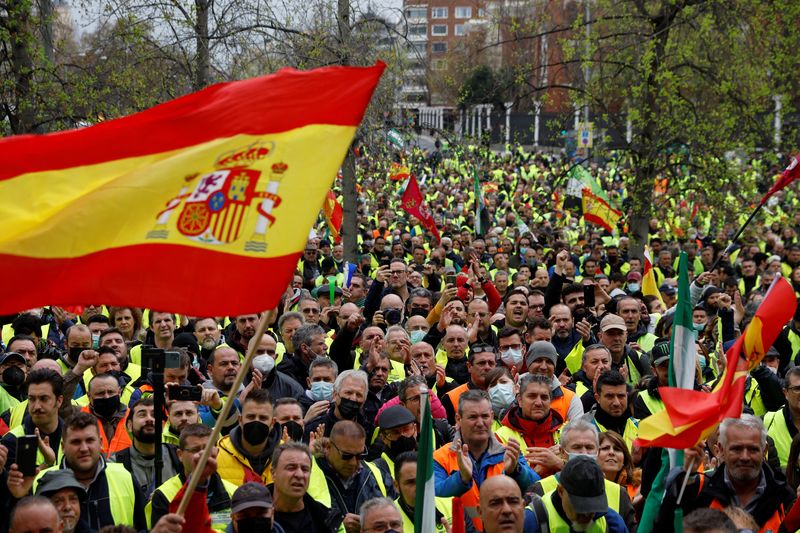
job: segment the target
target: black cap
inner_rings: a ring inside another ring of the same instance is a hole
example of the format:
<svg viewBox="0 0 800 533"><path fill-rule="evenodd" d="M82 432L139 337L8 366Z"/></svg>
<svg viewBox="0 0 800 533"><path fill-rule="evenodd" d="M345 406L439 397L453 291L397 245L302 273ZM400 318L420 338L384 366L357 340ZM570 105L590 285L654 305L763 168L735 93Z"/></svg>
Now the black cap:
<svg viewBox="0 0 800 533"><path fill-rule="evenodd" d="M72 470L65 469L46 471L37 485L36 495L50 497L64 489L74 489L82 502L88 497L85 488L76 479Z"/></svg>
<svg viewBox="0 0 800 533"><path fill-rule="evenodd" d="M670 355L670 341L657 341L652 348L650 357L652 366L655 367L669 361Z"/></svg>
<svg viewBox="0 0 800 533"><path fill-rule="evenodd" d="M405 407L401 405L395 405L385 409L378 415L378 424L381 430L397 428L416 422L414 415Z"/></svg>
<svg viewBox="0 0 800 533"><path fill-rule="evenodd" d="M8 362L13 359L16 359L24 364L28 363L27 362L23 355L16 352L7 352L0 356L0 365Z"/></svg>
<svg viewBox="0 0 800 533"><path fill-rule="evenodd" d="M559 475L559 483L566 491L573 509L581 513L595 513L606 512L608 508L608 503L605 491L605 480L601 468L593 457L581 455L569 459Z"/></svg>
<svg viewBox="0 0 800 533"><path fill-rule="evenodd" d="M249 482L238 487L235 491L231 499L231 513L238 513L246 509L259 507L267 509L273 507L272 498L271 494L265 485L255 482Z"/></svg>

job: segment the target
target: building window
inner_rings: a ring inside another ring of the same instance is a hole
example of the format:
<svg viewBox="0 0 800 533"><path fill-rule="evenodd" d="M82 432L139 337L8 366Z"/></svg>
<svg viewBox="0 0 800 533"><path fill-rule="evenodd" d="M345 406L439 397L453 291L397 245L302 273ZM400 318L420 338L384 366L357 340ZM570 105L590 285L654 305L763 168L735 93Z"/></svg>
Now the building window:
<svg viewBox="0 0 800 533"><path fill-rule="evenodd" d="M423 24L416 25L410 25L408 29L408 35L411 36L423 36L423 37L427 35L427 26Z"/></svg>
<svg viewBox="0 0 800 533"><path fill-rule="evenodd" d="M433 25L432 27L431 34L434 36L447 36L448 32L448 28L446 24L442 24L440 25Z"/></svg>
<svg viewBox="0 0 800 533"><path fill-rule="evenodd" d="M483 8L479 8L478 11L478 17L482 17L481 18L485 16L485 9Z"/></svg>
<svg viewBox="0 0 800 533"><path fill-rule="evenodd" d="M454 27L454 35L458 36L462 36L466 34L465 24L455 24Z"/></svg>
<svg viewBox="0 0 800 533"><path fill-rule="evenodd" d="M448 18L448 7L431 7L431 17L435 19L439 19Z"/></svg>
<svg viewBox="0 0 800 533"><path fill-rule="evenodd" d="M410 19L421 18L426 18L427 14L427 8L408 8L406 11L406 17Z"/></svg>
<svg viewBox="0 0 800 533"><path fill-rule="evenodd" d="M433 53L446 53L447 51L447 43L445 42L434 42L436 43L432 43L431 49Z"/></svg>
<svg viewBox="0 0 800 533"><path fill-rule="evenodd" d="M460 19L467 19L471 18L472 14L472 7L455 7L455 18Z"/></svg>

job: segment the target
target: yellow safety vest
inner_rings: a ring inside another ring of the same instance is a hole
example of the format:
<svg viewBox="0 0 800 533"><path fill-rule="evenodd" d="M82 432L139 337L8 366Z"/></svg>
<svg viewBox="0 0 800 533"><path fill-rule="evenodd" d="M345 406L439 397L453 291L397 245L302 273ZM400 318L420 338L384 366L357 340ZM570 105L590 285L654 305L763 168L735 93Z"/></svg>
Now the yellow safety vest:
<svg viewBox="0 0 800 533"><path fill-rule="evenodd" d="M161 493L171 503L184 484L180 479L180 475L175 475L155 490ZM229 509L210 513L212 525L212 529L221 533L225 532L228 525L231 521L230 512L230 507ZM145 513L148 529L152 528L152 497L145 507ZM238 487L224 480L221 480L230 499Z"/></svg>
<svg viewBox="0 0 800 533"><path fill-rule="evenodd" d="M26 435L25 428L20 424L10 430L9 433L14 435L18 438ZM41 451L37 448L37 465L41 465L46 463L45 459ZM56 464L59 464L63 458L63 444L60 444L56 459Z"/></svg>
<svg viewBox="0 0 800 533"><path fill-rule="evenodd" d="M633 452L633 443L638 436L638 420L630 416L626 421L626 425L622 436L631 453ZM603 426L595 419L594 421L600 432L607 432L607 429Z"/></svg>
<svg viewBox="0 0 800 533"><path fill-rule="evenodd" d="M574 374L580 370L582 365L582 358L584 351L583 340L580 338L567 355L565 359L566 366L570 373Z"/></svg>
<svg viewBox="0 0 800 533"><path fill-rule="evenodd" d="M767 413L764 417L764 424L767 430L769 436L773 439L780 462L781 468L785 470L787 466L789 453L791 447L792 439L784 414L783 409Z"/></svg>
<svg viewBox="0 0 800 533"><path fill-rule="evenodd" d="M571 528L570 524L563 520L558 513L555 508L552 501L552 492L546 494L542 499L548 516L548 522L549 532L558 533L569 532ZM607 530L606 518L603 516L593 522L587 531L589 533L605 533ZM532 504L529 508L533 509Z"/></svg>
<svg viewBox="0 0 800 533"><path fill-rule="evenodd" d="M619 484L608 480L604 480L606 496L608 501L608 507L619 513L622 488ZM546 495L555 491L558 484L557 474L555 474L542 479L536 483L542 488L543 494Z"/></svg>
<svg viewBox="0 0 800 533"><path fill-rule="evenodd" d="M435 497L435 507L448 521L450 524L452 517L452 498L445 498ZM400 512L403 522L403 531L411 533L414 532L414 524L413 517L409 517L405 512L400 505L400 500L399 498L395 500L395 502L397 508ZM444 533L446 530L441 524L437 523L435 530L436 533Z"/></svg>
<svg viewBox="0 0 800 533"><path fill-rule="evenodd" d="M639 396L643 401L651 414L655 414L665 409L665 406L662 400L656 398L650 395L649 390L644 390L639 393Z"/></svg>

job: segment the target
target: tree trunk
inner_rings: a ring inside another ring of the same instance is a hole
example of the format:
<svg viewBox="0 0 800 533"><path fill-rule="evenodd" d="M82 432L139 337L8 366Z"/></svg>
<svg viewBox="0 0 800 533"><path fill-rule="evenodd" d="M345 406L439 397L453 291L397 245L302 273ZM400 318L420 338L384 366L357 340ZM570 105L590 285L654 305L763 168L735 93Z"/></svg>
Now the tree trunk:
<svg viewBox="0 0 800 533"><path fill-rule="evenodd" d="M11 130L16 134L36 133L34 98L32 91L33 74L34 70L32 49L34 41L31 29L31 3L27 0L12 0L8 5L7 11L8 15L6 24L11 44L11 66L13 81L13 100L16 105L16 112L9 115Z"/></svg>
<svg viewBox="0 0 800 533"><path fill-rule="evenodd" d="M42 44L45 57L52 66L55 60L53 28L53 24L54 20L52 0L38 0L40 23L39 23L42 36Z"/></svg>
<svg viewBox="0 0 800 533"><path fill-rule="evenodd" d="M343 248L345 260L353 263L357 261L358 245L358 219L357 210L358 196L356 190L355 156L352 145L348 150L342 168L343 218L342 230ZM350 0L338 0L337 18L339 35L340 57L340 64L349 65L349 50L351 38L350 15Z"/></svg>
<svg viewBox="0 0 800 533"><path fill-rule="evenodd" d="M209 49L209 33L208 29L209 7L209 0L195 0L196 10L196 23L195 27L196 43L196 51L194 89L196 91L210 85Z"/></svg>

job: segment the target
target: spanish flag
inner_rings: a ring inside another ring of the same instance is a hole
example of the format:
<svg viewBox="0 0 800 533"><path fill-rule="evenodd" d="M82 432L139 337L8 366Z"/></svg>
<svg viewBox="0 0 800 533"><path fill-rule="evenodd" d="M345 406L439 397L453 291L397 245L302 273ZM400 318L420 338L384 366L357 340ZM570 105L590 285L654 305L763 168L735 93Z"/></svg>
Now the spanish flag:
<svg viewBox="0 0 800 533"><path fill-rule="evenodd" d="M727 352L725 372L710 394L702 392L662 386L659 390L666 409L640 421L637 443L640 447L650 446L682 449L692 447L710 434L724 418L740 416L742 412L745 380L747 373L758 365L785 325L793 317L797 302L791 284L783 278L777 277L745 332Z"/></svg>
<svg viewBox="0 0 800 533"><path fill-rule="evenodd" d="M598 195L593 193L589 188L582 189L582 207L584 220L604 228L609 232L613 232L622 214L621 212L611 207L609 203Z"/></svg>
<svg viewBox="0 0 800 533"><path fill-rule="evenodd" d="M343 222L343 209L341 205L338 201L334 190L329 190L323 204L323 214L332 237L335 243L341 243L341 229Z"/></svg>
<svg viewBox="0 0 800 533"><path fill-rule="evenodd" d="M275 306L288 284L297 261L385 66L380 63L368 68L332 67L307 72L285 69L273 75L216 85L137 114L84 129L38 136L17 136L0 141L0 279L14 280L0 300L0 315L43 305L77 305L93 302L160 309L191 315L230 315L255 312Z"/></svg>
<svg viewBox="0 0 800 533"><path fill-rule="evenodd" d="M643 295L647 296L650 295L657 297L663 304L663 300L656 281L651 259L649 247L645 245L644 252L644 271L642 277L642 283L641 287Z"/></svg>

